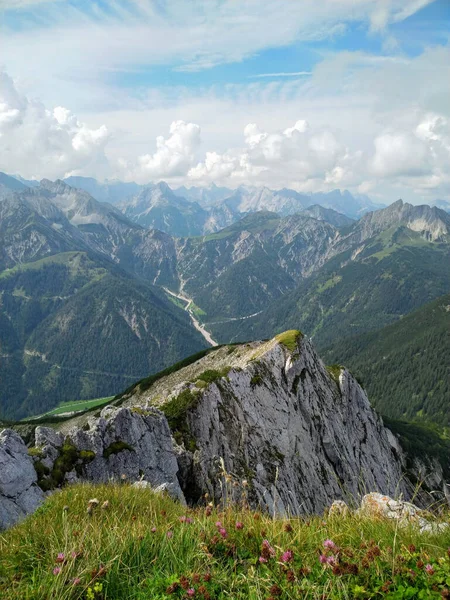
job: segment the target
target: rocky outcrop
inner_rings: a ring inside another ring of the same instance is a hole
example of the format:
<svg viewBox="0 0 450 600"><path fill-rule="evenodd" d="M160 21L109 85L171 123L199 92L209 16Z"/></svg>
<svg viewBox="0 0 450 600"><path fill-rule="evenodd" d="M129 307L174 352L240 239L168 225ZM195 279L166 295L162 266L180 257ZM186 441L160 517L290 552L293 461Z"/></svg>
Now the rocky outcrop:
<svg viewBox="0 0 450 600"><path fill-rule="evenodd" d="M101 482L122 480L129 481L144 480L154 487L166 485L172 496L185 501L177 477L178 467L167 419L158 409L125 408L105 407L99 417L91 417L83 427L74 427L65 435L45 427L37 427L35 434L36 449L40 452L36 462L42 465L39 469L42 474L40 484L51 488L62 483L83 480L94 482Z"/></svg>
<svg viewBox="0 0 450 600"><path fill-rule="evenodd" d="M275 340L261 346L244 369L231 369L226 376L210 384L187 413L186 422L197 449L191 455L191 469L183 469L188 476L183 482L183 486L195 487L203 493L207 492L217 500L223 497L231 476L234 490L246 479L250 501L271 512L296 514L321 512L335 498L358 498L363 491L380 490L391 495L408 494L407 486L402 482L401 450L396 439L383 425L382 421L371 408L365 393L348 371L338 369L330 374L307 339L299 336L294 352Z"/></svg>
<svg viewBox="0 0 450 600"><path fill-rule="evenodd" d="M36 509L44 498L44 494L37 484L37 475L32 460L22 439L17 433L11 430L6 429L0 432L0 529L8 527Z"/></svg>

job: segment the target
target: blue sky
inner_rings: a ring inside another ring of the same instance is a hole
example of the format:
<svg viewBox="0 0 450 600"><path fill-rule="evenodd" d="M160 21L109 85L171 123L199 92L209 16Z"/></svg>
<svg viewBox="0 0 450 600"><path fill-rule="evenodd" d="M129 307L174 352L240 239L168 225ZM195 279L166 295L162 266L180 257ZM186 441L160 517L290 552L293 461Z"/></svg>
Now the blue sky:
<svg viewBox="0 0 450 600"><path fill-rule="evenodd" d="M402 196L415 202L450 196L449 68L450 4L449 0L191 0L94 0L3 0L0 95L0 169L34 178L63 176L72 173L145 181L165 179L174 184L203 185L213 182L234 187L243 183L273 187L290 186L306 192L344 187L384 201Z"/></svg>

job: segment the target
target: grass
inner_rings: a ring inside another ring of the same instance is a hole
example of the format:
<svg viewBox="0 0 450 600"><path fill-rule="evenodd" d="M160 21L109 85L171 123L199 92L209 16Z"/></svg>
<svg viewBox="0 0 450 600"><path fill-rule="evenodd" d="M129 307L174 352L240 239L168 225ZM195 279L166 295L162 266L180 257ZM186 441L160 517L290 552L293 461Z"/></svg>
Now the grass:
<svg viewBox="0 0 450 600"><path fill-rule="evenodd" d="M327 365L326 368L329 374L335 382L339 385L339 380L341 372L343 368L341 365L337 364L332 364L334 365Z"/></svg>
<svg viewBox="0 0 450 600"><path fill-rule="evenodd" d="M298 351L297 345L299 340L304 336L300 331L296 330L288 330L275 336L276 341L281 344L285 346L290 352L294 352Z"/></svg>
<svg viewBox="0 0 450 600"><path fill-rule="evenodd" d="M317 290L319 294L335 286L341 281L342 281L342 276L338 275L332 277L322 284L318 285Z"/></svg>
<svg viewBox="0 0 450 600"><path fill-rule="evenodd" d="M89 262L91 262L86 252L78 251L68 251L42 258L32 262L19 264L0 272L0 280L21 273L28 271L36 271L48 266L57 264L66 266L70 268L73 273L80 269L79 261L85 259ZM97 275L94 279L100 279L106 272L104 268L97 268L94 269L97 271Z"/></svg>
<svg viewBox="0 0 450 600"><path fill-rule="evenodd" d="M110 397L106 397L88 400L72 401L62 402L55 409L44 414L47 416L58 415L73 412L83 411L91 409L103 404L107 403L115 397L110 395Z"/></svg>
<svg viewBox="0 0 450 600"><path fill-rule="evenodd" d="M368 598L404 599L446 598L450 582L449 531L439 535L421 534L413 528L397 529L395 522L357 516L300 518L275 520L241 506L223 510L213 507L190 509L148 490L135 489L128 485L97 485L83 484L69 487L51 496L35 514L0 536L0 597L5 600L76 600L132 600L180 598L254 600L306 598L310 600ZM89 501L92 497L99 500L98 506L92 503L88 513ZM107 508L100 507L107 500Z"/></svg>

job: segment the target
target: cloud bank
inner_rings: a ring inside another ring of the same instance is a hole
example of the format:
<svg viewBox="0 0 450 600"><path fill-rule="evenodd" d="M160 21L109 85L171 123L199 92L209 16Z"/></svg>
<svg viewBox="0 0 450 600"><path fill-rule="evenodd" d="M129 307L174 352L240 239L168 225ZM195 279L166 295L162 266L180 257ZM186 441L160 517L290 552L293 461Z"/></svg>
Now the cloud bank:
<svg viewBox="0 0 450 600"><path fill-rule="evenodd" d="M103 174L109 167L104 151L109 139L108 129L103 125L96 129L90 129L86 124L81 122L66 108L56 107L49 111L40 101L31 99L19 93L11 77L6 72L0 72L0 169L10 173L18 173L24 177L45 177L54 178L81 173L86 170Z"/></svg>
<svg viewBox="0 0 450 600"><path fill-rule="evenodd" d="M77 96L67 103L37 100L29 93L29 78L21 76L14 81L6 71L0 71L0 170L37 178L54 178L74 174L133 180L142 183L164 179L175 184L206 185L212 181L233 187L242 183L278 187L288 186L303 191L325 190L337 187L369 193L383 200L450 198L450 106L448 88L450 77L450 48L448 44L426 48L413 58L399 52L375 55L359 51L343 51L326 54L313 68L310 76L282 77L275 82L261 77L257 81L196 89L144 87L138 101L121 89L102 89L105 95L119 97L120 107L76 113ZM403 3L367 3L374 30L402 17ZM96 93L95 85L83 77L82 84ZM383 4L388 12L377 14ZM243 12L253 10L251 1ZM103 27L98 30L101 47Z"/></svg>

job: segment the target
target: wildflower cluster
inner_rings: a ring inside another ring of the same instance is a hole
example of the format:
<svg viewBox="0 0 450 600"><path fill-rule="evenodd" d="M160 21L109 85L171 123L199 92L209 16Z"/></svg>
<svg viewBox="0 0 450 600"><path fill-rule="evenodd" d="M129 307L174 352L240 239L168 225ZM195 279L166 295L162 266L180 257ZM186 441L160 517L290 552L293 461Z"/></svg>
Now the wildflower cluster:
<svg viewBox="0 0 450 600"><path fill-rule="evenodd" d="M0 536L0 598L7 600L55 598L59 600L155 599L244 600L255 598L266 600L307 598L317 600L385 598L389 600L450 598L450 530L427 536L412 529L397 529L394 523L348 515L342 518L274 519L245 507L216 507L207 499L203 507L192 509L184 507L166 497L122 483L118 486L72 486L54 495L33 516Z"/></svg>

